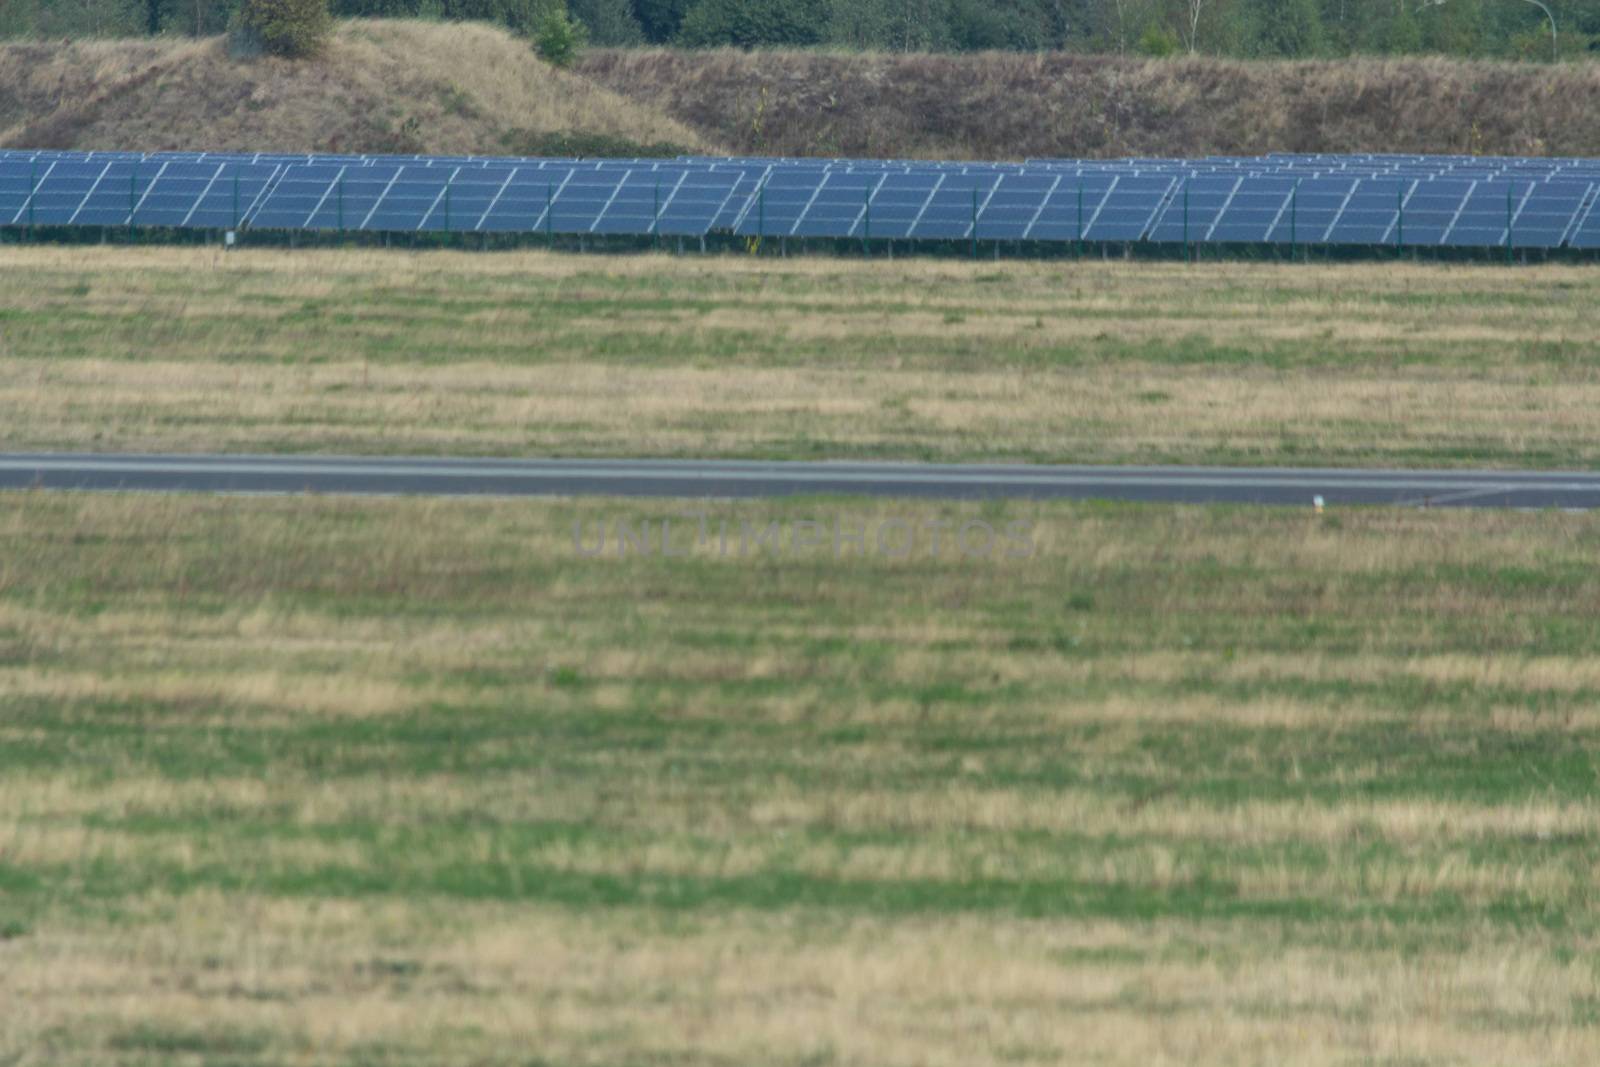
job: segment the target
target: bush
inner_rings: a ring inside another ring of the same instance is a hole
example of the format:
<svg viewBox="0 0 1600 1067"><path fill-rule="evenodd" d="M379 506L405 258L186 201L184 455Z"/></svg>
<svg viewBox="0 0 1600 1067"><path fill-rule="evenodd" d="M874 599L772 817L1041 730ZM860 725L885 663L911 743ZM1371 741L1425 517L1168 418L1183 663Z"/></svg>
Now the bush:
<svg viewBox="0 0 1600 1067"><path fill-rule="evenodd" d="M321 50L331 32L332 24L326 0L245 0L239 15L239 31L245 39L245 45L253 45L270 54L294 58L310 56ZM237 49L248 54L250 47Z"/></svg>
<svg viewBox="0 0 1600 1067"><path fill-rule="evenodd" d="M1138 51L1143 55L1160 58L1172 56L1180 50L1181 45L1177 36L1172 30L1152 24L1145 29L1138 42Z"/></svg>
<svg viewBox="0 0 1600 1067"><path fill-rule="evenodd" d="M573 19L563 10L552 10L546 14L538 26L534 40L535 49L541 58L557 67L567 67L577 59L586 43L586 33L583 24Z"/></svg>

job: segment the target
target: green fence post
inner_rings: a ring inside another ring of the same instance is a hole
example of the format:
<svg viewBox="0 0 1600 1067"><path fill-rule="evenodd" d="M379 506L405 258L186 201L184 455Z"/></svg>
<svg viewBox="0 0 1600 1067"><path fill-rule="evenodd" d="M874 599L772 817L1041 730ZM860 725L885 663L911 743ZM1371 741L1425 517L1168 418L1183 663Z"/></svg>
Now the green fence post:
<svg viewBox="0 0 1600 1067"><path fill-rule="evenodd" d="M863 240L863 255L870 255L870 245L871 233L870 229L871 219L870 211L871 207L871 191L869 187L864 190L864 217Z"/></svg>
<svg viewBox="0 0 1600 1067"><path fill-rule="evenodd" d="M1083 191L1081 183L1077 190L1077 257L1081 259L1084 253L1084 210Z"/></svg>
<svg viewBox="0 0 1600 1067"><path fill-rule="evenodd" d="M971 256L975 261L978 257L978 224L979 196L977 187L975 184L972 191L971 236Z"/></svg>
<svg viewBox="0 0 1600 1067"><path fill-rule="evenodd" d="M1398 211L1397 222L1397 237L1396 242L1397 254L1403 253L1404 245L1404 190L1403 185L1397 192L1397 207Z"/></svg>
<svg viewBox="0 0 1600 1067"><path fill-rule="evenodd" d="M1189 188L1186 181L1184 186L1183 203L1183 232L1185 263L1191 262L1190 236L1189 223Z"/></svg>
<svg viewBox="0 0 1600 1067"><path fill-rule="evenodd" d="M1298 179L1291 193L1291 263L1297 259L1297 214L1298 192L1300 184Z"/></svg>
<svg viewBox="0 0 1600 1067"><path fill-rule="evenodd" d="M1514 218L1513 189L1508 185L1507 200L1507 227L1505 243L1506 249L1506 261L1508 265L1513 263L1513 239Z"/></svg>

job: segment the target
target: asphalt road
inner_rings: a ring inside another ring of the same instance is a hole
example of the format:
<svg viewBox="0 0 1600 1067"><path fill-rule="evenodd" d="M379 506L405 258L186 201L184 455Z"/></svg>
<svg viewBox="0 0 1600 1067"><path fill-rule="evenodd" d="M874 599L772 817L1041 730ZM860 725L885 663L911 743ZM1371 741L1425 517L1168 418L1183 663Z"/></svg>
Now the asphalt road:
<svg viewBox="0 0 1600 1067"><path fill-rule="evenodd" d="M167 455L0 454L0 488L251 493L341 493L401 495L606 495L684 497L771 497L802 494L841 494L960 499L1001 498L1060 498L1176 502L1220 502L1310 506L1318 495L1330 506L1361 504L1586 509L1600 506L1600 472L1510 472L915 464L638 460L535 460Z"/></svg>

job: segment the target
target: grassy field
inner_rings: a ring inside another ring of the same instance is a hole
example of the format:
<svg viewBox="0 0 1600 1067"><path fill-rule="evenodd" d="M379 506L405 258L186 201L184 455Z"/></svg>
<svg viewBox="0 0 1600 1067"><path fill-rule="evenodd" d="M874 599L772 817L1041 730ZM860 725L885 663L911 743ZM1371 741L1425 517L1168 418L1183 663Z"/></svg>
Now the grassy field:
<svg viewBox="0 0 1600 1067"><path fill-rule="evenodd" d="M1590 467L1600 460L1593 413L1600 408L1600 271L1579 266L1523 268L1367 263L1334 265L908 261L439 252L218 250L213 249L0 247L0 441L4 447L464 454L708 456Z"/></svg>
<svg viewBox="0 0 1600 1067"><path fill-rule="evenodd" d="M671 503L262 499L0 494L0 1062L68 1064L999 1064L1593 1064L1600 1055L1597 760L1600 756L1599 521L1591 515L950 505L818 501L710 506L707 530L807 519L877 529L889 520L1027 522L1030 554L967 558L922 542L908 558L817 549L739 557L706 542L684 557L588 555L598 522L693 521ZM106 347L101 359L66 358L49 373L138 372L146 358ZM89 283L94 337L121 320ZM374 373L412 372L392 335ZM182 363L204 325L186 323L167 359ZM687 277L755 279L754 268L717 266Z"/></svg>

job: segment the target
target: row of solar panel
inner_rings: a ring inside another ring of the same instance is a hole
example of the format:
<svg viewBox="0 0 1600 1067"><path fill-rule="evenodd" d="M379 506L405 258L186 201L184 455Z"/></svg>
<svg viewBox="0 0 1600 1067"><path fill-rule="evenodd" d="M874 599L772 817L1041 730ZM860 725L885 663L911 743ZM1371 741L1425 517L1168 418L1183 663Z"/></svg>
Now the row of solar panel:
<svg viewBox="0 0 1600 1067"><path fill-rule="evenodd" d="M63 156L45 162L0 159L0 224L350 230L700 235L716 230L754 236L1065 241L1262 242L1351 245L1388 244L1539 248L1600 248L1599 181L1255 176L1026 173L967 174L945 171L884 172L782 168L748 172L710 169L690 162L659 170L506 164L452 167L380 159L358 166L323 164L251 164Z"/></svg>
<svg viewBox="0 0 1600 1067"><path fill-rule="evenodd" d="M672 174L626 170L598 172L572 168L447 168L410 164L383 164L361 167L170 162L154 165L119 159L106 161L56 160L40 174L14 162L0 161L0 222L14 225L161 226L202 228L337 229L407 232L423 230L456 231L702 235L708 232L733 191L738 176L684 167Z"/></svg>
<svg viewBox="0 0 1600 1067"><path fill-rule="evenodd" d="M910 176L829 175L820 185L791 180L779 173L758 193L756 211L746 210L731 228L738 233L833 237L964 238L976 233L986 239L1257 243L1376 244L1527 248L1600 247L1600 213L1594 206L1595 183L1564 182L1519 183L1446 179L1400 181L1384 179L1172 178L1048 179L1044 176L1004 177L987 187L947 178L929 181Z"/></svg>

